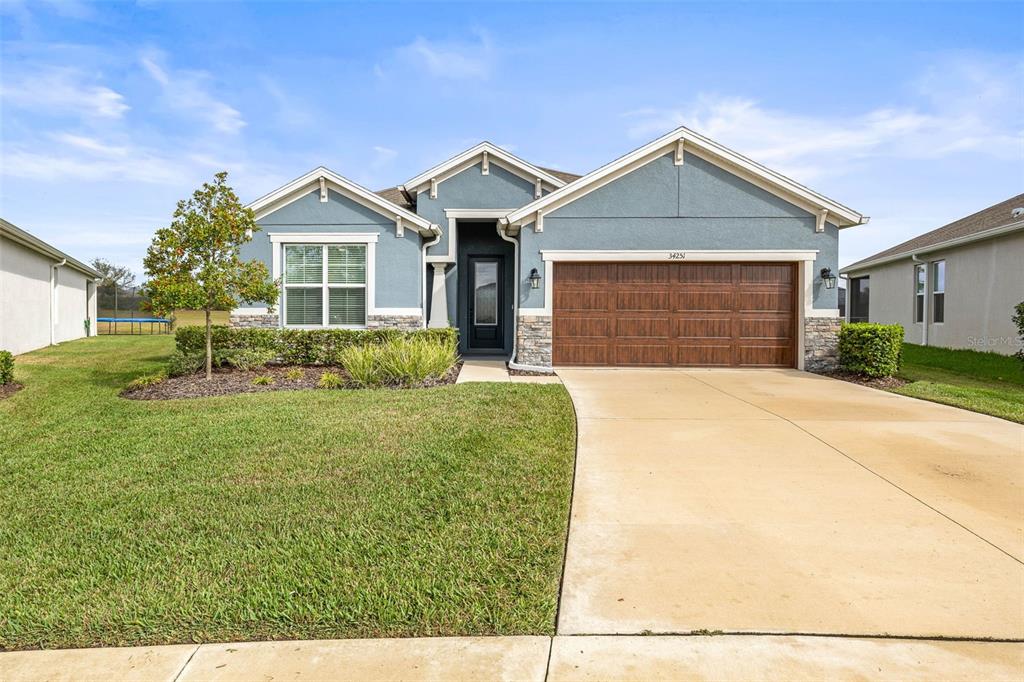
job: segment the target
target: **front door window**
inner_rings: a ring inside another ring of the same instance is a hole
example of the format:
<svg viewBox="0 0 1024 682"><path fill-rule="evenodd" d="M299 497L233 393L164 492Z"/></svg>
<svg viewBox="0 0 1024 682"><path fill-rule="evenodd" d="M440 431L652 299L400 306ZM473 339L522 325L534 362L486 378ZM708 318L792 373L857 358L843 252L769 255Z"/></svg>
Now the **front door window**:
<svg viewBox="0 0 1024 682"><path fill-rule="evenodd" d="M493 261L475 261L474 266L474 325L496 325L498 316L497 275L498 263Z"/></svg>

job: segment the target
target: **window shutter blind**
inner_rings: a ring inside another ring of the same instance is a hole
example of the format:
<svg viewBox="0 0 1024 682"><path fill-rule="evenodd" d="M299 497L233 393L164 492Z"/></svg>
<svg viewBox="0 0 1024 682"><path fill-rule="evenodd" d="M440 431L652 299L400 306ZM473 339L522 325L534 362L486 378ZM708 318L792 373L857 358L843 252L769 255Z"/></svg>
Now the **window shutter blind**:
<svg viewBox="0 0 1024 682"><path fill-rule="evenodd" d="M321 325L323 309L323 290L319 288L304 288L294 287L288 289L286 293L286 324L293 325Z"/></svg>
<svg viewBox="0 0 1024 682"><path fill-rule="evenodd" d="M322 283L322 247L318 245L288 245L285 250L286 270L285 280L287 284L317 284Z"/></svg>
<svg viewBox="0 0 1024 682"><path fill-rule="evenodd" d="M331 288L329 294L329 325L362 325L366 323L365 314L365 288Z"/></svg>
<svg viewBox="0 0 1024 682"><path fill-rule="evenodd" d="M328 246L328 283L333 284L366 284L366 246L361 244Z"/></svg>

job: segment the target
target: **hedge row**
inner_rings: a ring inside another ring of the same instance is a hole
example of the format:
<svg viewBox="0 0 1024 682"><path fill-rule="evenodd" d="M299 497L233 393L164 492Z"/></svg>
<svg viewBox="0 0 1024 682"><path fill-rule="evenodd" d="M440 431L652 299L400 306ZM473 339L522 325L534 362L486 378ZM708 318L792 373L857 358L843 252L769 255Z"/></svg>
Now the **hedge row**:
<svg viewBox="0 0 1024 682"><path fill-rule="evenodd" d="M324 365L339 364L339 354L346 348L355 346L376 345L400 338L416 338L436 341L440 344L457 342L457 330L450 328L407 331L386 328L367 330L339 329L285 329L239 328L218 325L212 327L212 342L214 352L245 350L270 352L281 363L299 365ZM176 349L186 356L205 353L205 326L184 326L175 330Z"/></svg>
<svg viewBox="0 0 1024 682"><path fill-rule="evenodd" d="M838 350L841 369L870 377L886 377L895 375L901 367L904 330L900 324L854 323L844 323L840 329Z"/></svg>
<svg viewBox="0 0 1024 682"><path fill-rule="evenodd" d="M14 370L14 359L12 354L8 351L0 351L0 385L5 385L13 382L14 378L13 374Z"/></svg>

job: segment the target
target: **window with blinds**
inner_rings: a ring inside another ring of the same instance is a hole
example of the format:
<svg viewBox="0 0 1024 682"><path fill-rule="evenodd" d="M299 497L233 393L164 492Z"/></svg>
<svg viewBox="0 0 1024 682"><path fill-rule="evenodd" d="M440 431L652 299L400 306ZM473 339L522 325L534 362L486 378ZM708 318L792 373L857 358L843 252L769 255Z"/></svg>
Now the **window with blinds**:
<svg viewBox="0 0 1024 682"><path fill-rule="evenodd" d="M285 248L284 305L285 325L304 326L364 326L366 322L366 306L367 248L365 244L332 244L328 245L286 244Z"/></svg>

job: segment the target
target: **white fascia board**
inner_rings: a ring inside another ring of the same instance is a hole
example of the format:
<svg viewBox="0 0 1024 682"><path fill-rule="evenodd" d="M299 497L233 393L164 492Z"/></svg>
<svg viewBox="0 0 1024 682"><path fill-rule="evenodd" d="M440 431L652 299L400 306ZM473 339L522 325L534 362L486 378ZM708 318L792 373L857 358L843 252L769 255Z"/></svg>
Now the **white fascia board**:
<svg viewBox="0 0 1024 682"><path fill-rule="evenodd" d="M539 178L553 189L564 187L565 182L522 159L488 142L484 141L477 145L408 180L402 187L411 194L421 191L433 180L439 183L482 161L484 152L488 153L488 163L502 168L532 182Z"/></svg>
<svg viewBox="0 0 1024 682"><path fill-rule="evenodd" d="M738 261L777 262L814 261L817 257L819 250L699 250L680 249L676 250L540 250L542 261L610 262L619 261L667 261L734 262Z"/></svg>
<svg viewBox="0 0 1024 682"><path fill-rule="evenodd" d="M870 268L909 258L915 255L930 253L1004 235L1024 229L1024 221L1017 221L1006 225L992 228L974 234L948 240L924 247L905 251L881 258L870 260L840 269L839 274L846 275L852 273L858 273Z"/></svg>
<svg viewBox="0 0 1024 682"><path fill-rule="evenodd" d="M317 243L324 244L347 243L377 243L379 237L379 233L345 233L315 232L311 233L293 232L283 232L275 233L268 233L270 241L275 244L286 243Z"/></svg>
<svg viewBox="0 0 1024 682"><path fill-rule="evenodd" d="M326 179L327 187L392 220L401 219L416 226L421 233L438 234L439 228L417 214L386 199L325 167L321 166L250 203L247 207L254 211L257 220L301 198L317 186L321 177Z"/></svg>
<svg viewBox="0 0 1024 682"><path fill-rule="evenodd" d="M530 223L539 210L548 213L577 199L619 177L666 154L677 153L679 141L684 141L684 155L692 153L731 172L784 199L815 213L827 209L830 220L840 228L867 223L868 218L784 176L685 127L681 127L605 165L575 181L511 213L506 219L512 224Z"/></svg>

